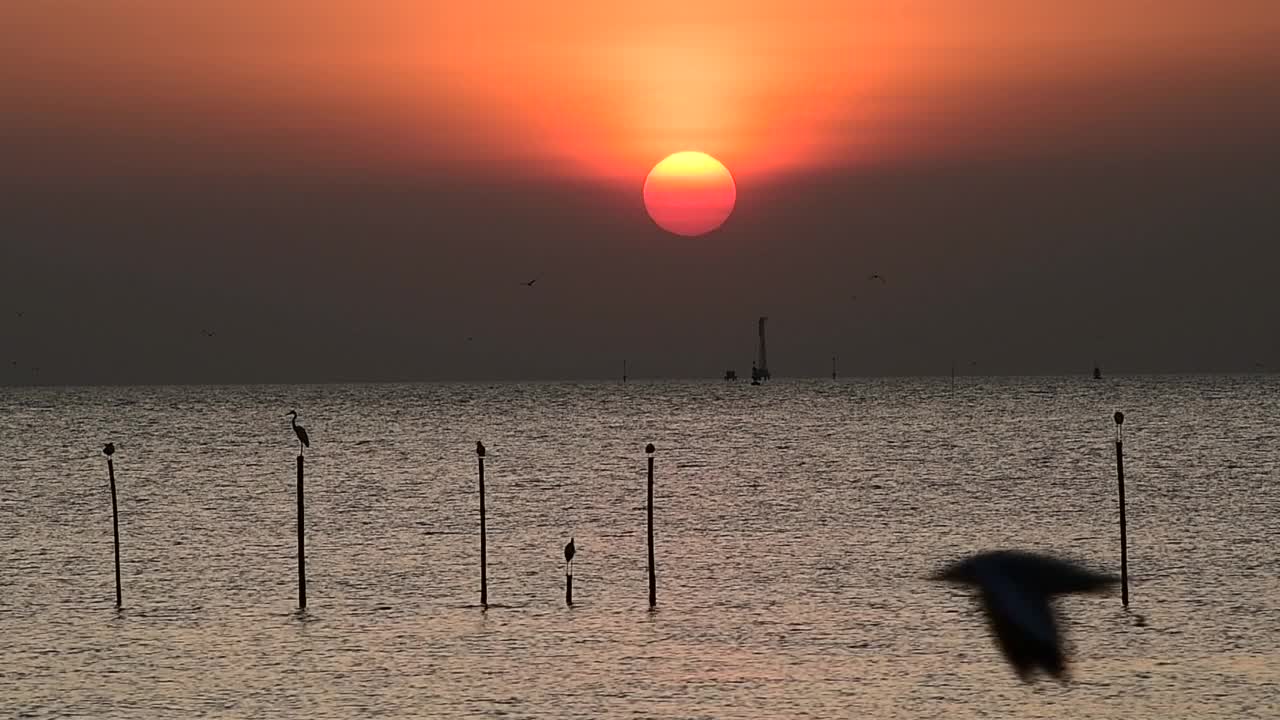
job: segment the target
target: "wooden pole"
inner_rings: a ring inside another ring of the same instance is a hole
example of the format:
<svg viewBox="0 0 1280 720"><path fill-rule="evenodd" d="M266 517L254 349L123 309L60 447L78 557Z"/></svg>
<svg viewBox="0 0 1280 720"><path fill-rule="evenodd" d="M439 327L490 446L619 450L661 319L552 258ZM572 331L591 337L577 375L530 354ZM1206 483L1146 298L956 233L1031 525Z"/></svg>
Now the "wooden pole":
<svg viewBox="0 0 1280 720"><path fill-rule="evenodd" d="M654 466L654 458L655 446L651 443L646 446L648 473L647 496L647 528L648 560L649 604L651 609L656 607L656 576L653 526Z"/></svg>
<svg viewBox="0 0 1280 720"><path fill-rule="evenodd" d="M305 551L304 530L305 526L304 507L304 456L300 453L297 457L297 484L296 488L297 538L297 552L298 576L299 608L305 610L307 606L305 561Z"/></svg>
<svg viewBox="0 0 1280 720"><path fill-rule="evenodd" d="M118 525L118 515L117 496L112 458L108 457L109 481L112 505L113 519L114 565L116 600L116 606L119 610L122 606L122 595L120 561L120 543Z"/></svg>
<svg viewBox="0 0 1280 720"><path fill-rule="evenodd" d="M571 607L573 604L573 598L572 594L573 588L573 577L571 572L567 570L565 578L566 583L565 598L566 604Z"/></svg>
<svg viewBox="0 0 1280 720"><path fill-rule="evenodd" d="M481 591L481 604L483 609L487 609L487 557L486 534L485 488L484 477L484 465L485 449L482 443L477 440L478 474L479 480L480 526L480 551Z"/></svg>
<svg viewBox="0 0 1280 720"><path fill-rule="evenodd" d="M1117 465L1120 530L1121 572L1122 596L1122 604L1126 609L1129 604L1128 568L1127 558L1127 531L1125 490L1123 460L1122 425L1124 418L1124 413L1117 411L1114 416L1117 431L1115 444Z"/></svg>

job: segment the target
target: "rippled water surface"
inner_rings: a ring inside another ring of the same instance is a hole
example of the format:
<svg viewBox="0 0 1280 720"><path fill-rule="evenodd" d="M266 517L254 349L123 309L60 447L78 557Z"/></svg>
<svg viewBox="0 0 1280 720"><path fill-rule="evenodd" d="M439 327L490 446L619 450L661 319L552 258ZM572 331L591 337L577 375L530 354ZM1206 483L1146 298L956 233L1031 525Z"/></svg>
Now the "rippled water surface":
<svg viewBox="0 0 1280 720"><path fill-rule="evenodd" d="M1072 717L1085 718L1280 717L1280 378L1249 377L1082 378L915 380L776 381L763 387L721 383L402 385L0 389L0 633L0 715L7 717L278 717L779 718ZM1069 598L1063 603L1075 652L1072 684L1021 685L1003 663L968 597L923 578L940 562L968 551L1008 546L1057 551L1119 571L1113 410L1123 409L1133 605L1127 614L1116 597ZM308 611L296 613L295 442L284 413L295 407L311 436L306 462ZM647 610L644 443L655 442L658 611ZM124 610L114 609L110 494L102 443L115 441L124 591ZM480 611L476 439L485 441L490 609ZM562 546L573 535L578 549L573 608L564 606Z"/></svg>

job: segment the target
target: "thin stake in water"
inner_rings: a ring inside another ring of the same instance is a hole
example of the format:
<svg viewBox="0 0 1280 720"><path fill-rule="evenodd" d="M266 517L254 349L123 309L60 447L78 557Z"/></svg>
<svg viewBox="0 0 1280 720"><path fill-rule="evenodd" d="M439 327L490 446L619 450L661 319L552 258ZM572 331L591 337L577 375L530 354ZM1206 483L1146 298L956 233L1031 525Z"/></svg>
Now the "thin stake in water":
<svg viewBox="0 0 1280 720"><path fill-rule="evenodd" d="M655 446L650 442L645 449L648 455L647 514L648 566L649 592L649 604L651 609L656 608L656 576L653 526L654 467L654 458Z"/></svg>
<svg viewBox="0 0 1280 720"><path fill-rule="evenodd" d="M115 451L114 444L109 442L104 447L103 451L107 458L113 518L114 576L115 574L116 608L120 609L122 605L121 572L120 567L120 543L118 525L118 515L117 496L112 457Z"/></svg>
<svg viewBox="0 0 1280 720"><path fill-rule="evenodd" d="M486 536L485 495L484 470L484 461L486 450L482 442L476 441L476 449L478 464L480 511L480 559L481 581L481 602L482 608L487 610L487 559Z"/></svg>
<svg viewBox="0 0 1280 720"><path fill-rule="evenodd" d="M1129 604L1129 596L1127 562L1127 531L1125 490L1123 460L1123 445L1122 424L1124 420L1123 412L1117 411L1114 415L1116 426L1116 439L1115 444L1117 465L1120 530L1121 576L1122 604L1126 609Z"/></svg>

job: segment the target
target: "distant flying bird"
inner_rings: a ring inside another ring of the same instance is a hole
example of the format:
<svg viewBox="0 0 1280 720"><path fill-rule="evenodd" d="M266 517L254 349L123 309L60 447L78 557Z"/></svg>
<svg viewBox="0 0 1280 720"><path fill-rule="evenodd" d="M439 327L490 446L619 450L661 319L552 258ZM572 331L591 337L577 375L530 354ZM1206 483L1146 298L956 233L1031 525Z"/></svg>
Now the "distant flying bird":
<svg viewBox="0 0 1280 720"><path fill-rule="evenodd" d="M1065 681L1066 659L1063 652L1057 614L1052 605L1053 596L1072 593L1100 593L1116 582L1116 577L1102 574L1057 558L1021 551L993 551L975 555L950 565L930 578L978 588L989 626L1002 653L1024 682L1028 681L1032 672L1038 667L1057 679Z"/></svg>
<svg viewBox="0 0 1280 720"><path fill-rule="evenodd" d="M285 417L291 417L291 425L300 443L300 455L302 452L303 447L309 447L309 439L306 429L296 423L297 414L296 411L290 411Z"/></svg>
<svg viewBox="0 0 1280 720"><path fill-rule="evenodd" d="M528 287L533 287L536 282L542 277L540 275L530 280L520 283Z"/></svg>
<svg viewBox="0 0 1280 720"><path fill-rule="evenodd" d="M476 452L479 457L485 457L486 453L486 449L484 445L481 441L476 441Z"/></svg>
<svg viewBox="0 0 1280 720"><path fill-rule="evenodd" d="M204 337L214 337L216 333L214 331L210 331L202 328L201 333Z"/></svg>
<svg viewBox="0 0 1280 720"><path fill-rule="evenodd" d="M103 452L106 456L110 457L114 454L115 450L114 443L108 442L104 447Z"/></svg>
<svg viewBox="0 0 1280 720"><path fill-rule="evenodd" d="M868 278L868 280L879 280L883 284L887 283L885 277L878 273L872 273Z"/></svg>
<svg viewBox="0 0 1280 720"><path fill-rule="evenodd" d="M572 574L572 564L576 551L574 540L572 537L568 544L564 548L564 553L566 564L566 574Z"/></svg>

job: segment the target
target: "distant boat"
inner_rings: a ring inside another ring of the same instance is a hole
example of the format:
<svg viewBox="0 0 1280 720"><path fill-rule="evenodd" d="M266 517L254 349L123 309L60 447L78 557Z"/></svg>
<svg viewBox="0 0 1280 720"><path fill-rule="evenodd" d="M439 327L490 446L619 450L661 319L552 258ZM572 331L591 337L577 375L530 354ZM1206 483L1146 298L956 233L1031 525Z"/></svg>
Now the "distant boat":
<svg viewBox="0 0 1280 720"><path fill-rule="evenodd" d="M735 370L726 370L723 379L726 381L735 381L738 379Z"/></svg>

